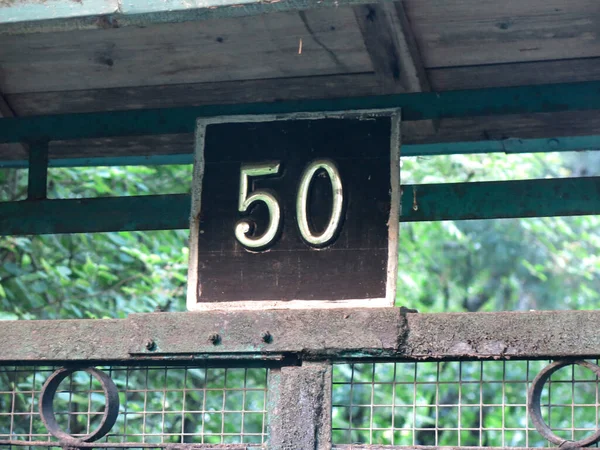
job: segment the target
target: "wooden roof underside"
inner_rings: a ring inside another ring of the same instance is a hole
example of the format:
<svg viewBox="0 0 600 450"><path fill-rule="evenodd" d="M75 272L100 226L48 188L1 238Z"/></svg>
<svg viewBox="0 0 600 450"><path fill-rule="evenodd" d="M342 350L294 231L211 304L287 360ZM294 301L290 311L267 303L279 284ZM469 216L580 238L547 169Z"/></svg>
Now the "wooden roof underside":
<svg viewBox="0 0 600 450"><path fill-rule="evenodd" d="M14 34L14 26L5 34L0 24L0 116L17 116L164 107L342 97L426 91L441 91L538 84L600 80L600 2L596 0L406 0L402 2L350 5L248 16L115 28L115 21L95 29ZM599 135L600 111L482 117L406 122L403 132L404 143L455 142L513 138L547 138L557 136ZM150 137L101 139L51 143L51 158L68 158L192 153L191 135L167 135ZM25 148L17 145L1 145L0 160L26 160Z"/></svg>

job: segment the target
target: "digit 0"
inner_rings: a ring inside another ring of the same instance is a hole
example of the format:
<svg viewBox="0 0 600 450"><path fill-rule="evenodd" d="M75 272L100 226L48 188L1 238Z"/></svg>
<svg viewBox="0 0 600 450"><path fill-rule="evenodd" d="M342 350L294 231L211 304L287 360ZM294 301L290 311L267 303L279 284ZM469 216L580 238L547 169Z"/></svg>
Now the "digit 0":
<svg viewBox="0 0 600 450"><path fill-rule="evenodd" d="M297 223L301 235L306 242L316 247L320 247L329 244L335 237L340 228L343 210L343 186L338 168L334 161L327 159L321 159L311 162L302 174L296 202ZM327 226L323 232L319 234L315 234L311 228L309 223L307 202L311 183L315 175L321 169L325 170L329 177L333 194L332 203L332 212Z"/></svg>

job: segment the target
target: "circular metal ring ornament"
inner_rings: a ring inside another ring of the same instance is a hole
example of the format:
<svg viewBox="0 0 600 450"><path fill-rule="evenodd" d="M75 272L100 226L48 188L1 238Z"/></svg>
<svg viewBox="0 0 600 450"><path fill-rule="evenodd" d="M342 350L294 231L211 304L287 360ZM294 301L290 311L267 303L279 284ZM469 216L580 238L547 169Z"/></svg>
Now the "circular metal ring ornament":
<svg viewBox="0 0 600 450"><path fill-rule="evenodd" d="M40 414L43 422L48 430L52 435L60 440L76 440L82 442L93 442L105 436L112 428L117 420L119 409L119 400L118 391L114 383L108 375L101 371L94 368L63 368L54 372L47 380L42 388L39 403ZM102 387L106 400L103 418L99 426L92 432L84 436L76 438L70 435L61 429L56 419L53 407L54 398L60 384L68 377L78 371L85 371L99 381Z"/></svg>
<svg viewBox="0 0 600 450"><path fill-rule="evenodd" d="M551 377L556 372L562 368L571 365L577 365L588 368L594 372L596 376L600 376L600 366L583 360L557 361L544 368L535 378L528 393L527 405L533 423L538 432L545 438L552 443L564 448L572 448L587 447L600 441L600 428L592 435L586 438L575 441L564 439L554 434L550 427L545 423L541 413L541 398L544 385Z"/></svg>

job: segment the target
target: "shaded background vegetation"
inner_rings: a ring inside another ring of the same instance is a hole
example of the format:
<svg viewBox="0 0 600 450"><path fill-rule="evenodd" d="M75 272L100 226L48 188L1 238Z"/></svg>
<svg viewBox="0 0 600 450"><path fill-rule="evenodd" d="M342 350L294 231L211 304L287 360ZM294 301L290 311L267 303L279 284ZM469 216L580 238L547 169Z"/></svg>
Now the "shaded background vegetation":
<svg viewBox="0 0 600 450"><path fill-rule="evenodd" d="M420 312L570 309L597 309L600 289L600 218L593 216L581 217L401 224L400 231L398 287L397 304L417 308ZM122 318L133 312L185 311L188 231L132 232L39 236L0 237L0 319ZM402 178L404 183L456 182L596 175L600 166L600 158L596 152L571 154L491 155L462 155L403 159ZM190 192L192 166L56 168L50 171L49 194L51 198L67 198L178 193ZM388 424L393 411L365 406L354 408L343 389L350 381L366 377L368 388L357 388L353 393L360 405L369 405L375 394L371 387L375 376L384 377L389 366L339 366L336 373L342 390L334 391L341 406L333 413L338 428L355 429L369 416L369 424ZM407 442L393 435L416 425L403 418L394 423L401 429L378 433L357 430L338 433L339 442L434 444L432 434L425 431L410 436ZM0 200L22 199L26 188L26 170L0 170ZM523 434L512 439L483 438L467 431L461 445L525 445ZM597 387L592 383L580 391L594 407L584 416L578 415L578 423L594 427L598 416ZM487 411L485 420L496 425L505 423L506 413L522 427L531 426L521 407L518 411ZM463 417L462 424L481 428L481 403L495 395L482 389L470 414ZM431 407L421 407L412 421L427 424L444 423L455 419L435 416L440 412ZM393 405L412 404L417 398L401 389L393 389ZM462 368L449 365L443 368L443 377L461 381ZM562 414L553 413L555 424L573 426L571 409ZM457 405L470 399L451 389L444 400ZM439 393L424 391L422 402L428 404L440 403ZM440 367L422 368L425 380L439 376ZM451 432L439 438L439 444L457 445ZM530 381L530 374L514 371L511 376ZM10 408L9 398L0 397L0 409ZM505 368L498 368L492 376L506 377ZM396 368L396 381L405 376L403 370ZM183 419L174 417L174 426L180 427ZM543 441L529 441L533 445L544 445ZM568 396L570 385L562 393Z"/></svg>
<svg viewBox="0 0 600 450"><path fill-rule="evenodd" d="M600 236L596 231L600 222L596 216L580 217L401 224L397 304L414 307L423 312L454 311L554 309L593 309L597 307L600 288ZM7 319L34 319L126 317L130 312L185 311L185 296L188 230L173 231L136 232L10 237L0 237L0 317ZM454 182L594 175L600 165L597 152L514 155L461 155L403 159L402 178L405 183ZM69 198L176 193L190 192L192 169L187 166L71 168L50 169L49 194L50 198ZM26 186L26 170L0 170L0 200L23 199Z"/></svg>

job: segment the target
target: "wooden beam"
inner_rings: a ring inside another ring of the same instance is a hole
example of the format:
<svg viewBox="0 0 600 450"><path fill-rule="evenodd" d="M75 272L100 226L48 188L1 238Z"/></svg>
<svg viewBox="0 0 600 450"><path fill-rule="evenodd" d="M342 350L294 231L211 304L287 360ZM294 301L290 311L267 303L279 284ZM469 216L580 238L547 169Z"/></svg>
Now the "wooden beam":
<svg viewBox="0 0 600 450"><path fill-rule="evenodd" d="M64 140L121 136L160 135L165 134L194 133L196 118L214 116L268 114L282 114L298 112L343 111L369 109L402 108L402 121L414 121L434 119L451 119L481 116L498 116L515 114L554 113L559 112L600 110L600 81L591 82L440 92L425 92L379 96L258 103L208 105L176 108L42 116L0 119L0 143L20 142L30 140Z"/></svg>
<svg viewBox="0 0 600 450"><path fill-rule="evenodd" d="M482 116L440 119L438 130L433 133L418 126L418 122L404 122L402 131L407 143L414 144L490 141L504 141L510 139L548 139L559 138L563 136L583 136L596 135L600 129L600 110L592 110L590 111L564 111L548 113L499 115L495 116Z"/></svg>
<svg viewBox="0 0 600 450"><path fill-rule="evenodd" d="M578 58L592 58L600 55L600 40L591 38L597 31L598 4L593 0L514 0L508 1L486 0L403 0L414 22L415 33L424 50L424 62L427 68L458 66L469 66Z"/></svg>
<svg viewBox="0 0 600 450"><path fill-rule="evenodd" d="M29 154L27 146L21 143L13 143L0 146L0 155L4 155L12 159L27 159ZM5 118L11 118L16 117L11 107L5 98L5 96L0 91L0 119ZM3 156L0 156L1 160Z"/></svg>
<svg viewBox="0 0 600 450"><path fill-rule="evenodd" d="M72 0L55 0L51 9L33 1L27 0L0 5L7 13L0 16L0 35L10 35L34 33L50 33L77 30L100 30L127 27L147 27L154 24L179 23L194 21L206 21L210 19L252 16L285 11L298 11L331 8L337 9L342 6L369 3L373 0L294 0L269 1L255 0L211 0L191 4L185 0L170 1L168 5L161 1L127 0L123 1L109 0L94 0L74 7Z"/></svg>
<svg viewBox="0 0 600 450"><path fill-rule="evenodd" d="M487 153L497 152L512 153L593 150L600 150L600 110L586 112L574 111L520 115L440 119L437 130L419 126L421 121L407 121L402 123L403 156ZM179 164L191 164L194 145L192 132L183 134L168 134L156 136L143 136L55 141L50 146L50 166L136 165ZM27 153L15 152L9 144L0 144L0 167L27 167Z"/></svg>
<svg viewBox="0 0 600 450"><path fill-rule="evenodd" d="M0 94L0 118L13 117L14 117L14 114L12 110L9 106L6 100L2 94L1 92Z"/></svg>
<svg viewBox="0 0 600 450"><path fill-rule="evenodd" d="M454 67L431 68L426 71L431 82L433 90L438 91L487 88L496 87L535 85L553 83L570 83L591 81L600 79L600 57L583 58L498 64Z"/></svg>
<svg viewBox="0 0 600 450"><path fill-rule="evenodd" d="M147 108L163 108L205 105L219 103L245 103L334 98L378 95L381 91L379 78L373 72L363 73L227 81L113 88L39 92L5 93L4 98L18 116L76 113ZM427 75L434 91L481 89L496 87L537 85L555 83L589 82L600 79L600 58L594 58L495 65L439 68L427 70Z"/></svg>
<svg viewBox="0 0 600 450"><path fill-rule="evenodd" d="M88 89L133 88L142 85L154 86L232 80L236 81L308 76L323 76L344 73L366 73L372 70L352 9L341 8L336 10L324 9L306 11L300 16L296 13L277 13L258 18L223 19L203 22L201 26L193 22L99 32L36 34L0 37L0 58L2 62L2 87L5 94L43 90L48 91L66 91ZM303 39L303 52L298 55L299 39ZM66 76L70 73L77 73L76 77ZM148 64L158 60L161 64Z"/></svg>
<svg viewBox="0 0 600 450"><path fill-rule="evenodd" d="M375 71L380 83L382 94L406 92L421 92L430 90L430 86L416 41L402 2L382 2L382 3L354 6L354 12Z"/></svg>
<svg viewBox="0 0 600 450"><path fill-rule="evenodd" d="M219 103L225 104L284 101L323 98L342 98L350 94L365 96L379 94L378 81L373 72L365 73L301 77L294 77L200 83L175 84L154 86L121 87L117 88L5 94L19 116L95 112L117 110L133 110L143 108L165 108L207 105Z"/></svg>

